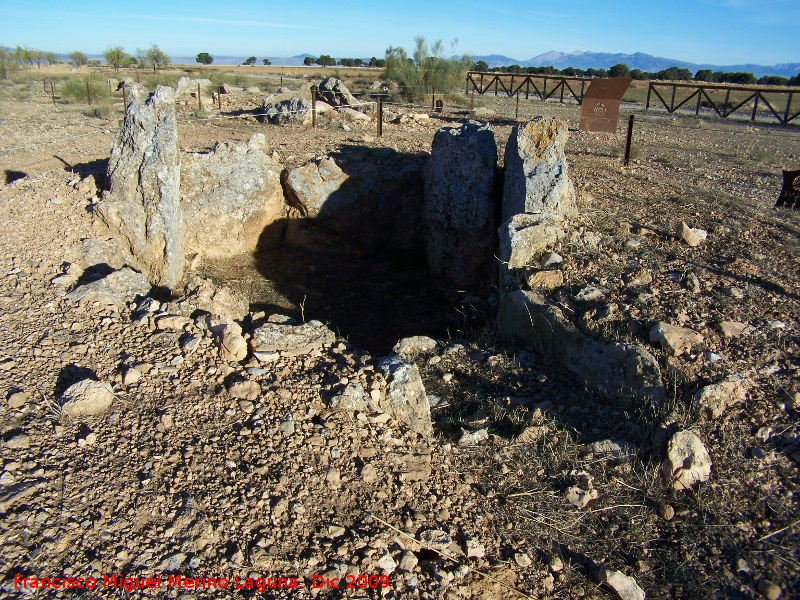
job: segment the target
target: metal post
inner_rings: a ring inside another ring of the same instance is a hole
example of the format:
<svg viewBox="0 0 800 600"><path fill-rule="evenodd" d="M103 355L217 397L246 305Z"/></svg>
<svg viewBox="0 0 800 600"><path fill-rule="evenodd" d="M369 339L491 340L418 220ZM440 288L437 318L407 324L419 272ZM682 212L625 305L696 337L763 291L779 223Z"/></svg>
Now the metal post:
<svg viewBox="0 0 800 600"><path fill-rule="evenodd" d="M530 99L529 98L529 90L530 80L530 76L527 76L526 78L525 85L526 88L525 92L526 96L526 100Z"/></svg>
<svg viewBox="0 0 800 600"><path fill-rule="evenodd" d="M696 116L699 116L700 104L701 106L702 91L700 88L698 91L698 95L696 109Z"/></svg>
<svg viewBox="0 0 800 600"><path fill-rule="evenodd" d="M283 84L283 77L281 74L280 79L280 85L282 88Z"/></svg>
<svg viewBox="0 0 800 600"><path fill-rule="evenodd" d="M669 112L671 115L674 111L675 98L677 86L673 85L670 108Z"/></svg>
<svg viewBox="0 0 800 600"><path fill-rule="evenodd" d="M383 98L380 94L377 97L377 136L380 137L382 136L382 131L383 109Z"/></svg>
<svg viewBox="0 0 800 600"><path fill-rule="evenodd" d="M560 93L560 103L564 104L564 91L565 81L566 80L562 79L560 85L561 86Z"/></svg>
<svg viewBox="0 0 800 600"><path fill-rule="evenodd" d="M651 95L652 85L653 87L653 85L651 81L648 86L648 89L646 102L646 106L645 111L649 110Z"/></svg>
<svg viewBox="0 0 800 600"><path fill-rule="evenodd" d="M316 119L317 112L316 109L317 93L318 87L315 85L311 87L312 107L312 128L316 129L317 126Z"/></svg>
<svg viewBox="0 0 800 600"><path fill-rule="evenodd" d="M625 150L624 160L624 164L628 165L630 157L632 138L633 129L634 121L634 115L630 115L629 117L627 134Z"/></svg>
<svg viewBox="0 0 800 600"><path fill-rule="evenodd" d="M54 82L52 79L50 82L51 86L51 90L52 100L54 105L56 104L54 88Z"/></svg>
<svg viewBox="0 0 800 600"><path fill-rule="evenodd" d="M756 91L754 97L754 102L752 114L751 119L751 121L755 121L756 117L757 110L759 98L760 98L760 92Z"/></svg>
<svg viewBox="0 0 800 600"><path fill-rule="evenodd" d="M517 92L516 97L516 101L515 116L515 120L518 120L519 114L519 95Z"/></svg>
<svg viewBox="0 0 800 600"><path fill-rule="evenodd" d="M495 96L499 95L498 94L499 76L495 76Z"/></svg>
<svg viewBox="0 0 800 600"><path fill-rule="evenodd" d="M547 92L546 88L547 84L547 77L543 77L543 82L542 101L546 101L547 97Z"/></svg>
<svg viewBox="0 0 800 600"><path fill-rule="evenodd" d="M221 102L222 93L223 88L221 84L218 88L218 108L221 113L222 109Z"/></svg>
<svg viewBox="0 0 800 600"><path fill-rule="evenodd" d="M202 105L201 92L201 88L199 82L197 85L198 109L198 110L202 111L203 109Z"/></svg>
<svg viewBox="0 0 800 600"><path fill-rule="evenodd" d="M509 90L509 95L511 95L514 91L514 76L512 73Z"/></svg>
<svg viewBox="0 0 800 600"><path fill-rule="evenodd" d="M84 83L86 83L87 95L88 106L91 106L91 93L89 81L88 80Z"/></svg>

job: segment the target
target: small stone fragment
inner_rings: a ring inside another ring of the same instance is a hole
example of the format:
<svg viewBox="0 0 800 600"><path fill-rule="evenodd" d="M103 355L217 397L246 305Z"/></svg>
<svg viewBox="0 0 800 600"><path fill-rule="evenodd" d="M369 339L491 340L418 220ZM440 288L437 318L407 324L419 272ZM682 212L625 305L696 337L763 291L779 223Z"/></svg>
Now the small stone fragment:
<svg viewBox="0 0 800 600"><path fill-rule="evenodd" d="M719 325L720 330L724 337L730 339L748 335L755 331L754 327L748 324L735 321L722 321Z"/></svg>
<svg viewBox="0 0 800 600"><path fill-rule="evenodd" d="M462 435L459 439L458 444L462 446L475 445L488 439L489 437L488 430L484 428L472 432L462 429Z"/></svg>
<svg viewBox="0 0 800 600"><path fill-rule="evenodd" d="M558 270L548 270L546 271L537 271L532 273L527 276L527 281L528 287L532 290L554 290L564 285L564 276L562 271Z"/></svg>
<svg viewBox="0 0 800 600"><path fill-rule="evenodd" d="M681 222L681 239L689 246L694 248L706 240L708 234L707 231L700 229L696 229L690 228L685 222Z"/></svg>
<svg viewBox="0 0 800 600"><path fill-rule="evenodd" d="M250 380L237 380L230 383L227 388L228 394L234 398L252 402L258 399L262 391L258 382Z"/></svg>
<svg viewBox="0 0 800 600"><path fill-rule="evenodd" d="M592 489L585 491L576 486L568 488L566 495L567 501L574 506L581 509L586 507L591 501L597 499L599 494L596 489Z"/></svg>
<svg viewBox="0 0 800 600"><path fill-rule="evenodd" d="M768 600L778 600L782 594L782 588L776 584L768 580L761 580L758 585L758 593Z"/></svg>
<svg viewBox="0 0 800 600"><path fill-rule="evenodd" d="M29 394L23 391L18 391L9 394L7 399L8 407L12 409L18 409L22 408L27 405L30 399Z"/></svg>
<svg viewBox="0 0 800 600"><path fill-rule="evenodd" d="M645 600L646 596L644 591L640 588L635 580L619 571L608 567L601 567L599 574L600 583L604 583L616 593L621 600Z"/></svg>

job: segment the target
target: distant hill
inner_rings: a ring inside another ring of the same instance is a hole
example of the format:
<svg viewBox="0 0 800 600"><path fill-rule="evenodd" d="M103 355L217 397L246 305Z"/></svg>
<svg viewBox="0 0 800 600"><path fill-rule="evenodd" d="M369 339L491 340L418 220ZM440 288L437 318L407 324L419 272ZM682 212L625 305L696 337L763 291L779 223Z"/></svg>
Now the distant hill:
<svg viewBox="0 0 800 600"><path fill-rule="evenodd" d="M701 69L732 72L741 71L754 73L757 78L766 75L775 75L790 77L800 74L800 63L789 63L767 66L752 64L728 65L724 66L707 64L697 64L668 58L658 57L639 52L631 54L574 51L570 53L551 51L526 60L521 60L501 55L473 56L474 61L484 60L491 67L516 65L525 66L552 66L559 69L570 67L582 69L595 68L608 68L619 63L627 64L631 69L639 69L643 71L656 72L673 66L690 69L693 73Z"/></svg>

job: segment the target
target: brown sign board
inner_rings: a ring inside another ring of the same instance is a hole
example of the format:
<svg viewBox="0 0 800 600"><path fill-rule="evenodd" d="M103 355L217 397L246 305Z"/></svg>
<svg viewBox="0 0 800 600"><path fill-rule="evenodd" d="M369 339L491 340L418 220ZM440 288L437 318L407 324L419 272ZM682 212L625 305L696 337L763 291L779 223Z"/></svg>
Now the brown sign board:
<svg viewBox="0 0 800 600"><path fill-rule="evenodd" d="M800 170L794 171L789 171L783 170L783 186L779 197L776 203L775 207L783 207L798 210L800 210Z"/></svg>
<svg viewBox="0 0 800 600"><path fill-rule="evenodd" d="M584 131L616 133L620 103L623 96L630 85L632 78L626 77L619 77L615 78L601 78L593 79L583 96L579 130Z"/></svg>

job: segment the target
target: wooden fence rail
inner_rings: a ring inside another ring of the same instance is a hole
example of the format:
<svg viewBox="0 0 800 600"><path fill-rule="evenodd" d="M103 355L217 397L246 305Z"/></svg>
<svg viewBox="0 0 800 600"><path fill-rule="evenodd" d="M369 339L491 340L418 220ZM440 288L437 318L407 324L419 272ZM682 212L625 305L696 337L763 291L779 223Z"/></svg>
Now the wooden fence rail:
<svg viewBox="0 0 800 600"><path fill-rule="evenodd" d="M587 82L592 80L588 78L567 77L508 73L467 72L465 93L483 95L494 91L494 95L499 95L500 91L510 97L524 93L527 100L531 94L538 96L540 100L545 101L558 95L559 101L563 104L565 97L571 97L580 105L582 101ZM551 87L548 91L548 83Z"/></svg>
<svg viewBox="0 0 800 600"><path fill-rule="evenodd" d="M694 101L694 113L699 116L701 106L710 107L720 118L727 118L752 101L751 122L756 120L760 102L769 112L770 118L774 117L780 124L785 125L800 116L800 110L792 114L792 103L795 95L800 94L800 90L793 88L780 89L746 86L709 85L669 82L650 82L649 84L645 110L650 110L651 100L654 96L670 114ZM692 90L686 98L676 98L677 90ZM786 96L785 107L779 106L774 96ZM715 94L725 93L724 102L711 96ZM737 98L731 101L731 93L737 94ZM664 95L670 97L668 102ZM771 100L767 95L772 96Z"/></svg>

